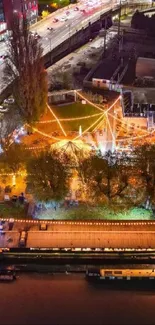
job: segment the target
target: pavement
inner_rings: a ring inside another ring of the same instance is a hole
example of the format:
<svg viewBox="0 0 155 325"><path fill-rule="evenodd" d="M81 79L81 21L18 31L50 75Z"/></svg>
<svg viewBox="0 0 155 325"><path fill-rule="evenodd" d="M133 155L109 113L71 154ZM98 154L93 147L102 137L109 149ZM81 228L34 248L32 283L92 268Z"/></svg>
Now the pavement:
<svg viewBox="0 0 155 325"><path fill-rule="evenodd" d="M107 248L105 249L124 248L136 249L145 248L155 248L155 222L100 222L86 222L58 221L46 222L48 227L46 231L39 230L39 223L34 221L22 222L15 222L12 230L8 231L8 222L5 223L4 228L4 233L0 235L0 247L3 248L19 247L19 240L21 231L27 228L27 248L98 248Z"/></svg>
<svg viewBox="0 0 155 325"><path fill-rule="evenodd" d="M133 232L127 232L122 231L122 232L117 231L111 232L105 231L96 231L92 230L92 231L83 230L81 231L66 231L62 232L62 231L57 232L53 231L49 232L50 231L38 232L29 232L27 240L27 247L57 247L61 247L94 248L103 248L101 247L108 248L147 248L151 247L151 248L155 247L155 232L139 232L141 231Z"/></svg>

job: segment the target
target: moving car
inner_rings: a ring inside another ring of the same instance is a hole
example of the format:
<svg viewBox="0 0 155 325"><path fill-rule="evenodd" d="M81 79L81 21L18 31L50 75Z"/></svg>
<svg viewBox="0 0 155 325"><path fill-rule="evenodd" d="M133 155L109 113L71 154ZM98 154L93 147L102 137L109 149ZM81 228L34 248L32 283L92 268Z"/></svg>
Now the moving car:
<svg viewBox="0 0 155 325"><path fill-rule="evenodd" d="M54 18L53 21L53 23L55 23L59 21L59 19L58 18Z"/></svg>
<svg viewBox="0 0 155 325"><path fill-rule="evenodd" d="M60 20L62 22L67 21L69 19L66 17L61 17Z"/></svg>
<svg viewBox="0 0 155 325"><path fill-rule="evenodd" d="M33 35L35 39L40 39L42 37L36 32L32 32L31 34Z"/></svg>
<svg viewBox="0 0 155 325"><path fill-rule="evenodd" d="M51 31L53 31L55 29L51 27L46 28Z"/></svg>

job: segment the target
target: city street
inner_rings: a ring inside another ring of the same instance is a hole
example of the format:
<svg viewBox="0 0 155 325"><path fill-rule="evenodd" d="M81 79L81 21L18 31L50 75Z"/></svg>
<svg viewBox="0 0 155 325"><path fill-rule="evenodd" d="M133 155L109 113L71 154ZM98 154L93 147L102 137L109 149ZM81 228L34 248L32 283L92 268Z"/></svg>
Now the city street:
<svg viewBox="0 0 155 325"><path fill-rule="evenodd" d="M51 14L46 18L31 26L31 31L37 33L41 37L40 41L42 45L43 49L43 53L44 55L53 49L64 41L71 36L84 27L88 26L89 23L95 21L97 17L100 17L100 15L115 6L117 6L118 0L108 1L110 0L102 2L98 1L89 7L86 2L82 2L78 3L78 10L75 9L77 5L72 5L66 8L63 8ZM3 79L3 72L5 59L0 61L0 93L4 90L6 86ZM0 56L5 55L7 50L6 44L1 42L0 49ZM53 30L49 30L48 28L53 28ZM56 18L57 22L54 22Z"/></svg>
<svg viewBox="0 0 155 325"><path fill-rule="evenodd" d="M57 11L51 14L42 20L31 26L31 31L37 33L41 37L40 41L43 47L43 53L44 55L49 52L64 41L83 28L87 27L91 23L95 21L100 18L103 13L108 11L111 9L117 8L120 4L120 0L110 0L112 1L106 0L102 1L98 0L96 2L92 1L85 1L81 0L78 4L68 6ZM3 71L4 65L0 64L0 92L2 92L5 87L3 79ZM0 50L0 56L6 54L6 47L5 43L1 43ZM137 3L141 2L140 0L133 2ZM122 1L123 5L126 1ZM52 30L47 29L52 27Z"/></svg>

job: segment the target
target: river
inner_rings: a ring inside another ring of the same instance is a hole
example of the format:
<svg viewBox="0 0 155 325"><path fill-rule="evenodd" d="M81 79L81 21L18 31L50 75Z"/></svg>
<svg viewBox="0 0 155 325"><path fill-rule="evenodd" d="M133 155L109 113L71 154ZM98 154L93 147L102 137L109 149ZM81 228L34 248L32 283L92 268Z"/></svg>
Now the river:
<svg viewBox="0 0 155 325"><path fill-rule="evenodd" d="M22 324L44 324L59 325L63 324L68 325L106 325L119 324L117 325L136 324L155 324L155 291L122 290L110 289L106 289L99 285L94 285L87 282L83 274L57 274L53 275L47 274L27 273L19 276L15 282L9 283L0 283L0 324Z"/></svg>

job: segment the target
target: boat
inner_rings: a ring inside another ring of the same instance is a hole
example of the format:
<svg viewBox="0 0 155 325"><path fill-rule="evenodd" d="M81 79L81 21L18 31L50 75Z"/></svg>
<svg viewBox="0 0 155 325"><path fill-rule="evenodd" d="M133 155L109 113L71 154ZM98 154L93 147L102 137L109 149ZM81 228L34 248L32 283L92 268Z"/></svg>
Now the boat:
<svg viewBox="0 0 155 325"><path fill-rule="evenodd" d="M125 268L127 267L121 268L114 268L94 269L88 269L86 272L86 276L87 280L105 284L115 284L120 286L124 285L128 284L132 285L132 284L140 286L143 284L150 284L150 287L155 288L155 269L150 268L149 266L147 269L145 265L145 268Z"/></svg>
<svg viewBox="0 0 155 325"><path fill-rule="evenodd" d="M7 270L0 270L0 282L11 282L15 280L16 280L16 272L14 271L10 271L6 269Z"/></svg>

